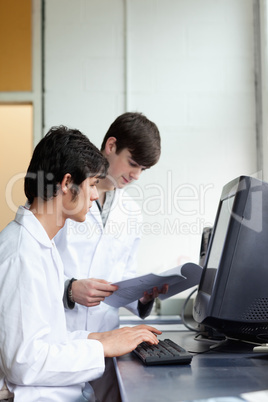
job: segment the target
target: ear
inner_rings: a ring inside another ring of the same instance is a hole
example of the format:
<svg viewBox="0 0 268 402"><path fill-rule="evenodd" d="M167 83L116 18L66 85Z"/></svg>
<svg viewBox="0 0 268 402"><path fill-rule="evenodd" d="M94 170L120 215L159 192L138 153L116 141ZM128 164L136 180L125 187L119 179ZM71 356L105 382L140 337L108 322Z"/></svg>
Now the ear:
<svg viewBox="0 0 268 402"><path fill-rule="evenodd" d="M72 182L71 178L72 178L71 174L67 173L68 174L65 174L61 183L60 184L61 189L63 194L66 194L70 188L71 182Z"/></svg>
<svg viewBox="0 0 268 402"><path fill-rule="evenodd" d="M106 142L105 147L105 151L106 155L109 155L114 152L115 154L116 150L116 141L117 141L115 137L109 137Z"/></svg>

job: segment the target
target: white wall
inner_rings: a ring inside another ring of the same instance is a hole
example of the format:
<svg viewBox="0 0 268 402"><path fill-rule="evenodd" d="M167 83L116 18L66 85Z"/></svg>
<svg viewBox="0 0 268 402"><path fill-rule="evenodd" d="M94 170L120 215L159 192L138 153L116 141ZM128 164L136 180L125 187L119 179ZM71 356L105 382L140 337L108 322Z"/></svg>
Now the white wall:
<svg viewBox="0 0 268 402"><path fill-rule="evenodd" d="M262 119L261 123L263 138L262 136L262 140L263 174L263 179L268 182L268 117L267 113L268 101L268 81L267 77L268 73L268 45L267 41L268 35L268 13L267 0L260 0L260 11L261 29L260 33L261 39L261 84L262 106Z"/></svg>
<svg viewBox="0 0 268 402"><path fill-rule="evenodd" d="M150 170L133 186L132 192L135 196L141 193L145 224L142 228L144 236L139 255L139 272L160 271L184 260L198 261L199 247L203 226L213 224L221 189L224 184L238 175L256 173L256 163L253 22L253 0L46 0L45 5L45 132L52 125L63 124L82 129L98 147L112 120L125 111L141 111L158 125L162 139L162 154L160 162Z"/></svg>

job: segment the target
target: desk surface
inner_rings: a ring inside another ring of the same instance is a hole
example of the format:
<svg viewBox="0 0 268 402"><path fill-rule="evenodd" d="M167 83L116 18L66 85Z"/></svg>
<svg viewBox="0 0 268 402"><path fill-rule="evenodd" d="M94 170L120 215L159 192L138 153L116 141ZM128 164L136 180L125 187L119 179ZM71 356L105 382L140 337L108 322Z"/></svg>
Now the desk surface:
<svg viewBox="0 0 268 402"><path fill-rule="evenodd" d="M117 367L123 402L135 402L140 401L144 402L159 401L190 401L218 397L238 396L243 393L268 389L268 354L257 354L252 352L252 345L233 341L229 341L220 348L204 353L194 355L190 365L172 365L152 367L144 366L133 354L128 354L117 359ZM194 340L195 333L187 330L182 326L181 331L163 332L159 339L169 338L179 344L187 350L193 352L203 352L209 349L210 344Z"/></svg>

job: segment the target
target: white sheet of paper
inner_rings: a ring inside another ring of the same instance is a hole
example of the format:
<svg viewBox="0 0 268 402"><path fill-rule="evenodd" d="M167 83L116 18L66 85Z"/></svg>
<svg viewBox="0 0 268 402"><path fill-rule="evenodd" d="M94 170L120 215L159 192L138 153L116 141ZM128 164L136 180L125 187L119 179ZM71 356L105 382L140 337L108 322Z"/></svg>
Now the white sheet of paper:
<svg viewBox="0 0 268 402"><path fill-rule="evenodd" d="M120 288L110 296L104 299L104 303L117 308L124 306L143 297L144 292L147 291L151 292L154 287L162 288L164 284L169 284L169 289L167 294L162 294L158 297L163 300L198 284L201 277L202 269L199 265L192 263L187 263L169 270L165 271L158 275L152 273L115 283L113 283Z"/></svg>
<svg viewBox="0 0 268 402"><path fill-rule="evenodd" d="M255 401L262 402L267 402L268 398L268 390L261 390L263 391L258 391L254 392L244 393L240 395L245 401L252 402L257 402Z"/></svg>

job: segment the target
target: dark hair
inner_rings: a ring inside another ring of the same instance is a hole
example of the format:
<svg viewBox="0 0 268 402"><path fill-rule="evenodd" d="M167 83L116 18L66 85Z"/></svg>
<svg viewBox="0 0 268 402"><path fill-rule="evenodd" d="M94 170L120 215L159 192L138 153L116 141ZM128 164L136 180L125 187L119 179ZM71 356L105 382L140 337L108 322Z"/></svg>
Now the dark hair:
<svg viewBox="0 0 268 402"><path fill-rule="evenodd" d="M64 126L52 127L41 141L36 146L25 177L24 188L25 194L30 204L32 203L35 197L40 197L46 201L51 198L57 195L59 183L63 180L64 175L68 173L71 175L73 187L73 195L75 199L78 192L78 186L88 177L92 177L96 176L102 178L106 176L109 164L100 151L89 140L86 136L76 129L70 129Z"/></svg>
<svg viewBox="0 0 268 402"><path fill-rule="evenodd" d="M116 137L116 153L118 154L122 150L126 148L129 150L135 162L146 167L150 167L156 164L159 159L161 151L161 141L159 131L156 125L141 113L133 112L127 112L116 118L109 128L103 140L101 147L102 152L105 148L106 142L109 137Z"/></svg>

